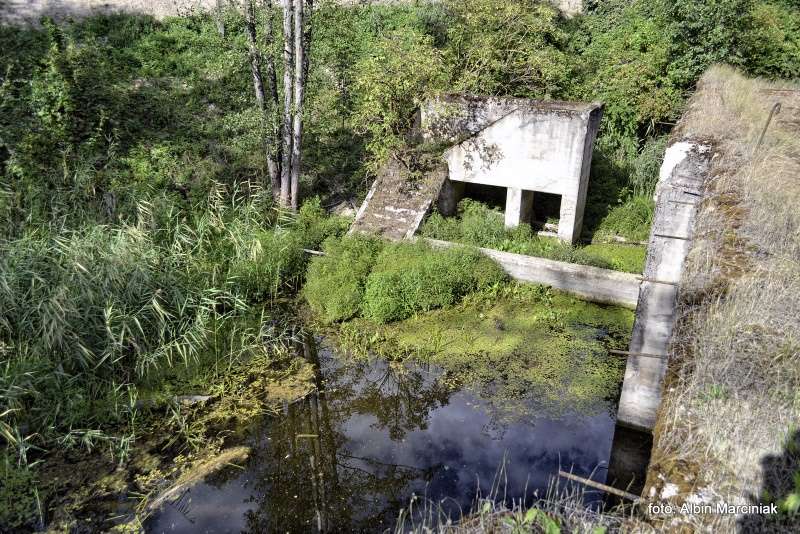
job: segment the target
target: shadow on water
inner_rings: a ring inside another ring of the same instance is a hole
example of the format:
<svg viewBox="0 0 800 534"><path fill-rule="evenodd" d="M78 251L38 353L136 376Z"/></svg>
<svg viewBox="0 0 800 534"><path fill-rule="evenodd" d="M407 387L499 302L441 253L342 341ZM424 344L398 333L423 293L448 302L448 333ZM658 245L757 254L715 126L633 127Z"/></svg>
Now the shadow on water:
<svg viewBox="0 0 800 534"><path fill-rule="evenodd" d="M535 398L519 399L520 409L511 414L508 403L499 406L467 389L453 389L442 370L420 364L401 364L378 360L366 361L340 357L323 341L318 353L312 337L304 345L305 357L316 364L316 392L295 403L284 405L283 415L254 425L247 438L252 450L244 469L232 467L215 474L186 491L178 501L166 505L148 521L147 532L380 532L393 529L399 513L415 497L428 500L456 519L469 512L477 496L496 495L497 500L533 502L537 494L541 497L560 468L604 483L615 428L611 410L605 407L591 415L568 412L559 417L537 414ZM588 497L589 503L600 504L600 497ZM498 468L502 467L502 481L497 481Z"/></svg>

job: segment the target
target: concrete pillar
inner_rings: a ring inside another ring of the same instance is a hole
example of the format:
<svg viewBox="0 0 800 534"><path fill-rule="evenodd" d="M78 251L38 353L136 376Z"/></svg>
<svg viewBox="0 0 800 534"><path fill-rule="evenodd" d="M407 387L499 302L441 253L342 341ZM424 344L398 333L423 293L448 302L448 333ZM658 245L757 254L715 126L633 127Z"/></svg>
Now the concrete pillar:
<svg viewBox="0 0 800 534"><path fill-rule="evenodd" d="M558 227L558 237L562 240L573 244L578 240L582 226L578 220L579 207L576 197L564 194L561 199L560 212Z"/></svg>
<svg viewBox="0 0 800 534"><path fill-rule="evenodd" d="M439 212L444 216L453 216L457 214L457 207L458 203L463 197L465 186L465 182L452 181L446 178L438 195L437 205Z"/></svg>
<svg viewBox="0 0 800 534"><path fill-rule="evenodd" d="M505 228L512 228L516 227L523 223L530 223L533 209L533 192L510 187L507 190L507 195L505 211Z"/></svg>

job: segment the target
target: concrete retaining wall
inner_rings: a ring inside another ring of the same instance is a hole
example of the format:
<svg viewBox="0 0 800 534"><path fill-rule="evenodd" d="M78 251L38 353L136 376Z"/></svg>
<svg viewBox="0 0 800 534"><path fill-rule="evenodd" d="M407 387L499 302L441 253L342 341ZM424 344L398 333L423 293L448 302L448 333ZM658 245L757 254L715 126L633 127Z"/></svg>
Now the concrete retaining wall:
<svg viewBox="0 0 800 534"><path fill-rule="evenodd" d="M513 279L524 282L546 285L593 302L617 305L629 308L635 308L639 291L639 281L637 275L589 266L575 264L505 252L480 247L481 252L496 261ZM437 247L450 247L459 245L451 242L427 239L426 241Z"/></svg>
<svg viewBox="0 0 800 534"><path fill-rule="evenodd" d="M692 229L697 206L702 199L703 185L708 173L711 154L710 147L687 140L672 144L667 148L656 192L656 206L644 272L645 281L641 283L635 320L629 351L664 357L630 355L628 359L618 411L618 423L639 430L651 431L655 424L656 416L661 400L662 383L668 364L666 357L673 330L676 314L677 297L685 258L691 246Z"/></svg>
<svg viewBox="0 0 800 534"><path fill-rule="evenodd" d="M111 13L115 12L150 15L159 18L189 14L193 11L213 8L216 4L216 0L0 0L0 22L14 25L37 24L42 17L47 16L57 19L74 18L81 18L98 13Z"/></svg>

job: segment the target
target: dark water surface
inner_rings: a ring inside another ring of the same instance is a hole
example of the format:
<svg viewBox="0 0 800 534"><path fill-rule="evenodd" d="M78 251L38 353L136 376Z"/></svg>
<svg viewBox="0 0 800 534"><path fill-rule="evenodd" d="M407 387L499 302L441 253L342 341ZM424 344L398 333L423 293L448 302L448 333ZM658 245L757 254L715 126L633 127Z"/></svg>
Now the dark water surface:
<svg viewBox="0 0 800 534"><path fill-rule="evenodd" d="M447 374L428 366L391 364L384 361L354 362L337 357L330 349L319 350L318 392L285 408L283 417L270 419L251 429L248 441L253 450L243 468L229 467L186 491L179 500L165 506L147 522L147 532L379 532L394 528L400 509L407 509L413 496L429 499L455 518L468 512L477 495L487 496L494 489L498 499L533 501L534 491L542 495L559 467L604 483L614 434L611 401L606 401L589 415L567 412L557 418L538 415L536 398L520 399L513 407L448 385Z"/></svg>

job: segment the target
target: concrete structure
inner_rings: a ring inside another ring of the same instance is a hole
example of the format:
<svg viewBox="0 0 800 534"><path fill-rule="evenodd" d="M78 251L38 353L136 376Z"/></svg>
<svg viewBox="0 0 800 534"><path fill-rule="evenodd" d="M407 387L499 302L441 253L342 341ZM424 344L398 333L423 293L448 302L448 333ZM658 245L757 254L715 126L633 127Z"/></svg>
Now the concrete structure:
<svg viewBox="0 0 800 534"><path fill-rule="evenodd" d="M708 174L711 155L710 147L690 141L681 141L668 146L661 170L655 197L656 205L642 283L640 288L634 326L629 350L632 354L628 359L618 410L618 423L635 429L649 431L653 429L661 400L662 384L668 365L666 357L675 321L677 300L684 261L691 246L692 227L698 203L702 198L702 188Z"/></svg>
<svg viewBox="0 0 800 534"><path fill-rule="evenodd" d="M563 13L565 17L570 18L583 13L584 7L584 0L550 0L550 3L559 9Z"/></svg>
<svg viewBox="0 0 800 534"><path fill-rule="evenodd" d="M499 251L493 249L479 248L480 252L497 262L510 277L518 281L545 285L574 295L588 301L622 306L632 309L636 307L639 290L639 279L637 275L606 269ZM436 247L443 247L459 246L455 243L430 239L425 240Z"/></svg>
<svg viewBox="0 0 800 534"><path fill-rule="evenodd" d="M349 232L378 235L395 240L413 237L439 193L447 177L447 167L437 158L409 152L392 154L375 179L364 201L358 211Z"/></svg>
<svg viewBox="0 0 800 534"><path fill-rule="evenodd" d="M0 22L7 24L20 25L37 24L42 17L46 16L61 20L67 18L81 18L100 13L122 13L152 15L157 18L172 16L186 15L198 10L207 10L216 7L216 0L0 0Z"/></svg>
<svg viewBox="0 0 800 534"><path fill-rule="evenodd" d="M422 137L428 141L452 144L444 153L449 169L449 184L443 187L439 202L445 212L455 205L463 189L454 183L473 183L507 188L506 211L506 226L511 227L530 221L536 191L561 196L558 237L573 244L580 236L594 142L602 115L602 105L597 103L580 103L492 97L447 96L428 101L421 109L419 121Z"/></svg>

